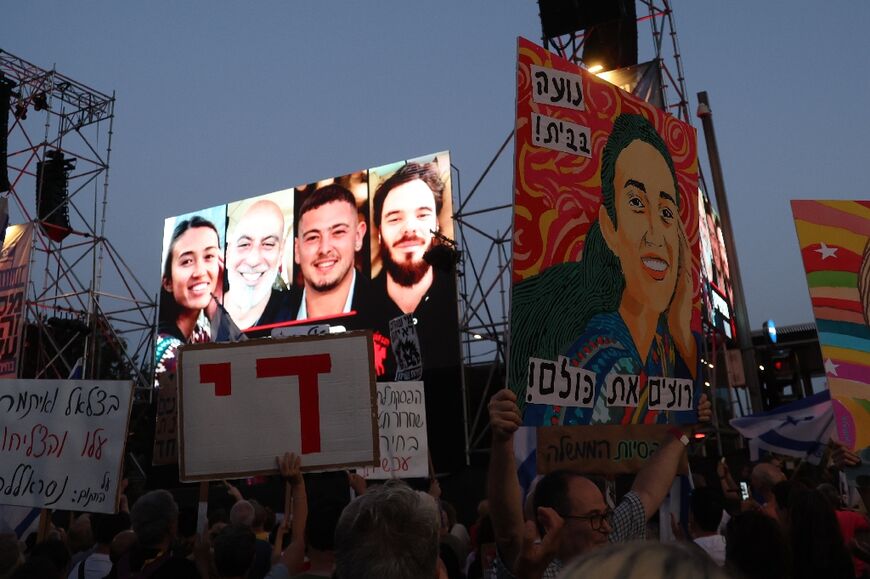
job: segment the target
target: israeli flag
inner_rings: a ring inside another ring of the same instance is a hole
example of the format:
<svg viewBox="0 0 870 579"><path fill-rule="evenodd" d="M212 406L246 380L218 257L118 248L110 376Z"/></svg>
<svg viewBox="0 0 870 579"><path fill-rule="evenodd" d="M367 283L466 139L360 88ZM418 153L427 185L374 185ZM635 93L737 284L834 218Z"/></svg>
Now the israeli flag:
<svg viewBox="0 0 870 579"><path fill-rule="evenodd" d="M731 420L730 424L743 436L749 440L750 458L758 461L759 449L805 459L812 464L818 464L831 437L834 421L833 411L829 391L825 390L819 393L769 411Z"/></svg>

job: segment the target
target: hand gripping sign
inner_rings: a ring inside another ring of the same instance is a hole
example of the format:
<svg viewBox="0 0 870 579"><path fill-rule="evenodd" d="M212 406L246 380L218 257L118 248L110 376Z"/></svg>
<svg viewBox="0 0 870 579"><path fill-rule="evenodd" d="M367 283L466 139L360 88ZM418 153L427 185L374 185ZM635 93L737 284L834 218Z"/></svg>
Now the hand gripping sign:
<svg viewBox="0 0 870 579"><path fill-rule="evenodd" d="M378 458L375 388L371 331L337 335L309 336L279 340L270 339L227 344L202 344L183 347L180 358L179 403L181 438L181 479L187 481L220 479L276 472L275 457L289 451L301 454L305 470L327 470L356 465L373 465Z"/></svg>

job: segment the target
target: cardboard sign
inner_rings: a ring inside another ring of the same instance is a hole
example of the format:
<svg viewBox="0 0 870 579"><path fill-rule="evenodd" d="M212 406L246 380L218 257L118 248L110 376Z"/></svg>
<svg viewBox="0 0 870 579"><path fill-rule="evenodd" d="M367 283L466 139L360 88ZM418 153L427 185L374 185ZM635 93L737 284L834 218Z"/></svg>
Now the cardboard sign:
<svg viewBox="0 0 870 579"><path fill-rule="evenodd" d="M167 381L161 387L157 395L157 405L155 431L152 458L152 465L157 466L174 464L178 463L177 422L177 387L173 381Z"/></svg>
<svg viewBox="0 0 870 579"><path fill-rule="evenodd" d="M133 383L124 381L46 380L4 380L0 405L0 504L79 511L112 513L116 511L132 397Z"/></svg>
<svg viewBox="0 0 870 579"><path fill-rule="evenodd" d="M399 381L422 379L423 362L420 350L420 346L414 319L412 315L407 314L391 319L389 323L391 344L396 361L397 369L395 379Z"/></svg>
<svg viewBox="0 0 870 579"><path fill-rule="evenodd" d="M327 470L356 465L374 465L378 458L375 388L371 331L336 335L310 336L280 340L257 340L228 344L200 344L183 347L179 363L180 469L182 481L213 480L274 473L277 469L276 457L286 452L301 454L303 470Z"/></svg>
<svg viewBox="0 0 870 579"><path fill-rule="evenodd" d="M543 427L537 428L537 473L544 474L561 469L587 474L609 475L636 473L659 447L672 440L673 436L669 431L672 427L668 425L609 425L605 426L563 426ZM688 459L684 452L678 472L683 475L688 472Z"/></svg>
<svg viewBox="0 0 870 579"><path fill-rule="evenodd" d="M424 385L422 381L407 381L405 382L378 382L377 389L380 460L377 466L358 469L358 473L365 478L374 479L429 477L429 472Z"/></svg>

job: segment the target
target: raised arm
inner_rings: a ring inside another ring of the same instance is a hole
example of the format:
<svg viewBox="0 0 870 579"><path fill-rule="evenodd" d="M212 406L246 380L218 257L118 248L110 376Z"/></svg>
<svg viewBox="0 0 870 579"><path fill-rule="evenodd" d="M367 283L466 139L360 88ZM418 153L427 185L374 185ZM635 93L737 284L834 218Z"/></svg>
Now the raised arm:
<svg viewBox="0 0 870 579"><path fill-rule="evenodd" d="M491 399L488 405L492 432L492 445L487 484L487 493L496 542L503 561L509 569L513 569L517 558L522 549L524 533L521 492L513 452L513 436L521 424L521 420L515 394L507 389L501 389Z"/></svg>
<svg viewBox="0 0 870 579"><path fill-rule="evenodd" d="M285 453L283 457L278 458L279 469L286 486L285 522L292 517L289 524L291 535L291 542L281 556L280 560L288 569L291 575L299 573L304 560L305 546L304 536L308 513L307 495L304 480L301 471L301 458L293 453ZM280 551L283 537L276 539L275 549Z"/></svg>

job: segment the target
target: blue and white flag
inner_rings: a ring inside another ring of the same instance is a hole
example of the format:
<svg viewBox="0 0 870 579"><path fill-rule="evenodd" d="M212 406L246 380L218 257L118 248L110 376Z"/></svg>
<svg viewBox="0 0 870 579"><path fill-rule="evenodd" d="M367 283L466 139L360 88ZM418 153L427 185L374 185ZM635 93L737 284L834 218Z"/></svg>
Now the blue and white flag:
<svg viewBox="0 0 870 579"><path fill-rule="evenodd" d="M751 460L758 460L759 449L805 459L812 464L817 465L832 434L833 422L833 412L829 390L819 393L769 411L731 420L730 424L742 435L749 440L750 456Z"/></svg>

